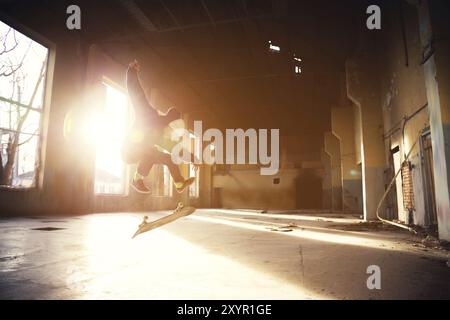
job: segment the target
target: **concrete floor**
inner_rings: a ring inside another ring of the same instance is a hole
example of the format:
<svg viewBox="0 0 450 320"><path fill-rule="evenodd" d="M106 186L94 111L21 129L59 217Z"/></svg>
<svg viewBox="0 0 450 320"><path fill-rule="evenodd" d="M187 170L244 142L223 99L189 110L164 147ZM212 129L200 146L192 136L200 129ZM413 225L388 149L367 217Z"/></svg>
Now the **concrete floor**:
<svg viewBox="0 0 450 320"><path fill-rule="evenodd" d="M76 217L0 218L0 299L385 299L450 298L450 269L446 264L449 252L422 247L412 235L402 231L370 231L358 230L358 220L351 218L340 218L335 215L279 214L260 214L255 212L224 210L197 210L195 214L130 240L143 215L134 213L98 214ZM366 285L368 265L378 265L381 269L381 290L369 290ZM150 213L150 220L162 216L165 212ZM62 228L53 231L35 230L41 228Z"/></svg>

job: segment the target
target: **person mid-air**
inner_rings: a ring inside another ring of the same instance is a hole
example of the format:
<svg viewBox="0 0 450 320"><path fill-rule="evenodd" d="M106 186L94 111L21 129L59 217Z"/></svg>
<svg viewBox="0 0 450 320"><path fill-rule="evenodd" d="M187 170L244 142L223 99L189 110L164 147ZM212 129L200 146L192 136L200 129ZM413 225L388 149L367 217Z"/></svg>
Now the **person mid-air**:
<svg viewBox="0 0 450 320"><path fill-rule="evenodd" d="M181 113L174 108L170 108L164 115L156 110L148 101L139 79L140 65L136 60L128 65L126 77L126 82L128 94L134 110L135 118L131 128L125 139L122 150L124 163L133 164L137 164L137 168L132 180L131 184L138 192L147 194L151 193L151 189L145 185L144 179L149 173L154 164L162 164L167 166L173 179L176 190L180 193L188 186L195 181L194 177L185 179L181 173L179 166L173 163L170 153L163 150L158 143L165 139L164 131L170 123L181 118Z"/></svg>

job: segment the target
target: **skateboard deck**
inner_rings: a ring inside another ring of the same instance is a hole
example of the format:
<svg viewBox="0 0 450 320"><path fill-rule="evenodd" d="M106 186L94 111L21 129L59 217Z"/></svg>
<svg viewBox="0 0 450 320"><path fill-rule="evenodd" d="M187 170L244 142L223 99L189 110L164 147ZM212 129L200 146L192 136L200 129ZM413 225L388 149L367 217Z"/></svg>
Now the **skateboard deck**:
<svg viewBox="0 0 450 320"><path fill-rule="evenodd" d="M138 229L135 233L132 238L134 238L138 235L149 231L174 221L182 217L188 216L194 212L196 208L188 206L186 207L180 202L177 207L173 212L173 213L161 218L151 222L147 222L148 217L146 216L144 217L144 221L140 224Z"/></svg>

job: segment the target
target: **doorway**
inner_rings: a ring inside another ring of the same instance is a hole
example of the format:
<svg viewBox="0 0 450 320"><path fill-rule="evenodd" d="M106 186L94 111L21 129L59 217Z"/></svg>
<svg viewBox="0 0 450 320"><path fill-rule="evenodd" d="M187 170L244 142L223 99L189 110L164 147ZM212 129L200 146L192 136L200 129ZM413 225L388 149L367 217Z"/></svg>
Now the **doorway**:
<svg viewBox="0 0 450 320"><path fill-rule="evenodd" d="M402 222L406 222L407 215L405 212L404 206L403 189L403 185L402 176L400 173L397 177L395 182L396 186L397 213L397 219ZM394 175L401 170L402 164L401 154L399 145L391 150L393 164L394 166Z"/></svg>
<svg viewBox="0 0 450 320"><path fill-rule="evenodd" d="M422 136L421 143L422 163L423 169L422 171L424 187L425 199L426 220L425 221L427 225L437 225L437 214L435 198L434 170L433 163L433 155L431 134L429 129L424 131Z"/></svg>

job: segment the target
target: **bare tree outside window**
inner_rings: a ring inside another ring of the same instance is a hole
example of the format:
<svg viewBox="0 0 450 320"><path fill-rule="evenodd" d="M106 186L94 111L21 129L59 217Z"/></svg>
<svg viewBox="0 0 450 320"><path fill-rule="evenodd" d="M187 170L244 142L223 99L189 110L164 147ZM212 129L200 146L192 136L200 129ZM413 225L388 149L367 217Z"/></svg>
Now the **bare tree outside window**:
<svg viewBox="0 0 450 320"><path fill-rule="evenodd" d="M0 21L0 186L19 188L34 187L40 163L39 155L41 131L41 121L43 110L46 71L47 67L48 49Z"/></svg>

